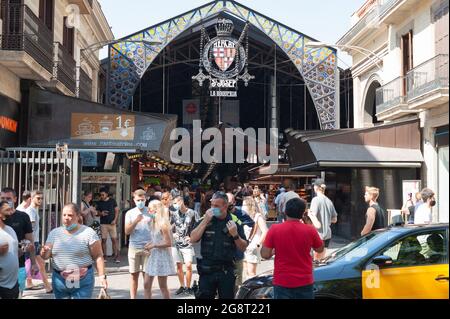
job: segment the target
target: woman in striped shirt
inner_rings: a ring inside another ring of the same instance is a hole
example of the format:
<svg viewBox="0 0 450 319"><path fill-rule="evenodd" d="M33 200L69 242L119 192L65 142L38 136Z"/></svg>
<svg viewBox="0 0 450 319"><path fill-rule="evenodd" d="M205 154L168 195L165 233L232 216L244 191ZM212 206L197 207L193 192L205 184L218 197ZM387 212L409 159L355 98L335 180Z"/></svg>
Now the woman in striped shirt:
<svg viewBox="0 0 450 319"><path fill-rule="evenodd" d="M98 275L101 280L103 288L107 289L107 283L104 266L103 254L100 239L93 229L85 226L78 223L81 212L79 207L74 204L68 204L63 208L62 215L62 226L51 231L48 237L45 245L41 250L41 256L46 260L52 257L52 265L53 269L52 282L53 289L56 299L88 299L92 298L95 282L94 271L92 265L95 262Z"/></svg>

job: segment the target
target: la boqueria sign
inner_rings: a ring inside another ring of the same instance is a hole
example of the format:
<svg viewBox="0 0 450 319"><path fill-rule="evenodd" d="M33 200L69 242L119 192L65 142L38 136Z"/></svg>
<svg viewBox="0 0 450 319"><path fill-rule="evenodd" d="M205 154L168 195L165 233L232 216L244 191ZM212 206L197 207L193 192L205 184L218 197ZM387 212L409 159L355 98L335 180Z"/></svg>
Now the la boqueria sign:
<svg viewBox="0 0 450 319"><path fill-rule="evenodd" d="M30 92L29 126L28 131L28 142L29 146L53 147L57 144L67 143L71 148L82 148L93 149L98 148L135 149L150 151L159 151L163 141L170 136L170 130L176 126L176 116L160 115L148 115L130 112L113 107L61 95L33 87Z"/></svg>
<svg viewBox="0 0 450 319"><path fill-rule="evenodd" d="M17 146L18 141L19 127L19 107L18 103L4 96L0 95L0 147L10 147Z"/></svg>

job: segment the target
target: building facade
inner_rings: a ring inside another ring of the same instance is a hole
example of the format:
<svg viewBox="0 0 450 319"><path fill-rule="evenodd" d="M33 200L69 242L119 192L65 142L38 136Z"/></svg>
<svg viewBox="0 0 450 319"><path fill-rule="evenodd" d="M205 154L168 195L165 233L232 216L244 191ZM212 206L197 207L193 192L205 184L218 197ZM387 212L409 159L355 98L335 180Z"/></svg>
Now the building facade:
<svg viewBox="0 0 450 319"><path fill-rule="evenodd" d="M24 103L22 91L24 81L29 81L52 91L69 96L82 98L88 100L97 101L100 64L96 44L112 40L113 34L97 0L1 0L0 16L0 94L2 103L16 104L21 111L10 112L11 115L23 113L19 106ZM17 146L8 144L0 144L2 147ZM15 118L14 122L20 122L20 118ZM0 104L0 110L5 107Z"/></svg>
<svg viewBox="0 0 450 319"><path fill-rule="evenodd" d="M448 222L448 130L449 124L448 75L449 29L448 20L449 0L368 0L352 17L352 28L336 43L353 57L352 73L354 81L354 116L355 128L370 127L410 118L420 118L421 138L421 147L424 159L420 173L422 187L429 187L436 192L438 205L433 214L433 222Z"/></svg>

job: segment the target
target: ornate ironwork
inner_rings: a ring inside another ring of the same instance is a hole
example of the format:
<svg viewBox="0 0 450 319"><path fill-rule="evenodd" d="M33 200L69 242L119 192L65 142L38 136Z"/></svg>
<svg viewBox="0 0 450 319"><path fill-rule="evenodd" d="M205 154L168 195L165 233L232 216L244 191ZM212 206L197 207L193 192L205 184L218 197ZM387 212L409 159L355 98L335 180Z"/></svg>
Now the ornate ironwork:
<svg viewBox="0 0 450 319"><path fill-rule="evenodd" d="M220 14L227 14L238 17L264 33L284 51L303 77L314 102L322 129L335 129L337 125L337 107L338 95L336 91L338 78L336 50L332 48L309 48L304 44L315 40L276 21L236 2L231 0L217 0L200 7L123 39L124 42L114 44L109 46L110 56L110 70L108 94L110 104L124 108L128 108L137 87L145 72L162 50L168 45L179 35L186 30L202 23L204 20ZM138 40L159 41L163 43L149 47L143 44L135 43L126 43L127 40Z"/></svg>

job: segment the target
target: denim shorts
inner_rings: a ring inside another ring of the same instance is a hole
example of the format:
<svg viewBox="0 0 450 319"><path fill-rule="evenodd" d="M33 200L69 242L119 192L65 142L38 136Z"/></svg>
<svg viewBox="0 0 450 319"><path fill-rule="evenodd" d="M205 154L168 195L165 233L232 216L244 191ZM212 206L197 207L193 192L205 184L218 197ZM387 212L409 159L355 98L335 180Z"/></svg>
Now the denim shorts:
<svg viewBox="0 0 450 319"><path fill-rule="evenodd" d="M52 286L56 299L91 299L92 297L95 284L95 280L94 271L93 267L90 268L84 277L78 282L67 281L63 278L59 272L53 271L52 278Z"/></svg>

